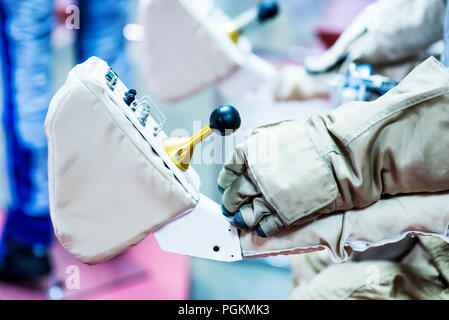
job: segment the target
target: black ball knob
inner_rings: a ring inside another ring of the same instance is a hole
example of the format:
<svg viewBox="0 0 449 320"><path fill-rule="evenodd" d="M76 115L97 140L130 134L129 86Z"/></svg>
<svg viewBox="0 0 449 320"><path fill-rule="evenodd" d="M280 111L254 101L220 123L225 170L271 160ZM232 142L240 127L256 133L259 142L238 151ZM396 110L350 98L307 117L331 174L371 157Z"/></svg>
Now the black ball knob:
<svg viewBox="0 0 449 320"><path fill-rule="evenodd" d="M260 2L258 9L258 13L257 17L259 21L260 22L264 22L273 18L278 14L280 10L279 5L276 1L265 1L261 3Z"/></svg>
<svg viewBox="0 0 449 320"><path fill-rule="evenodd" d="M125 103L129 106L130 106L132 102L134 102L136 98L137 92L135 89L131 89L126 92L125 91L125 95L123 99Z"/></svg>
<svg viewBox="0 0 449 320"><path fill-rule="evenodd" d="M241 123L241 119L239 113L234 107L229 105L224 105L226 106L221 106L215 109L212 113L210 117L210 122L209 126L213 129L219 131L222 136L231 134L240 127Z"/></svg>

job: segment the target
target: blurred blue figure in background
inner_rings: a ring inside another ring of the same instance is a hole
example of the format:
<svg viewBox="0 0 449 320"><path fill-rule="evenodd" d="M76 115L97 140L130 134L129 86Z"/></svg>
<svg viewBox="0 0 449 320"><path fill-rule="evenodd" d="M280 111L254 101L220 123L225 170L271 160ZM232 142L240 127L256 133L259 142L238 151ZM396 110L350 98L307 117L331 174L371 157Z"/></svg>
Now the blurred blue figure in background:
<svg viewBox="0 0 449 320"><path fill-rule="evenodd" d="M1 38L4 104L3 121L6 139L8 171L11 199L7 209L7 218L0 244L0 279L16 282L36 280L50 273L51 265L49 250L53 234L49 211L47 171L47 145L43 126L52 93L51 86L51 31L54 23L53 0L0 0ZM98 0L94 1L80 0L78 3L80 11L80 29L76 30L76 61L81 62L92 56L97 56L108 62L123 78L127 78L126 73L129 70L125 56L125 40L122 34L127 18L128 9L126 0Z"/></svg>

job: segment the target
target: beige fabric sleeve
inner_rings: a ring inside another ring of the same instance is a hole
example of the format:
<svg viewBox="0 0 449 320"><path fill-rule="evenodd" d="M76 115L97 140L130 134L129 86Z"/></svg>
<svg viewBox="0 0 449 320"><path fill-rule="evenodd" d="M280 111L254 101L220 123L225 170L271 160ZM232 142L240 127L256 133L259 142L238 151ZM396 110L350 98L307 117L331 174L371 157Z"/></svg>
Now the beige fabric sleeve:
<svg viewBox="0 0 449 320"><path fill-rule="evenodd" d="M246 153L249 175L267 201L280 216L284 223L290 225L312 214L320 214L366 207L377 201L383 196L410 193L435 192L449 190L449 72L435 58L429 58L414 70L396 87L382 97L372 102L350 102L327 114L314 116L303 126L293 121L260 128L247 139Z"/></svg>

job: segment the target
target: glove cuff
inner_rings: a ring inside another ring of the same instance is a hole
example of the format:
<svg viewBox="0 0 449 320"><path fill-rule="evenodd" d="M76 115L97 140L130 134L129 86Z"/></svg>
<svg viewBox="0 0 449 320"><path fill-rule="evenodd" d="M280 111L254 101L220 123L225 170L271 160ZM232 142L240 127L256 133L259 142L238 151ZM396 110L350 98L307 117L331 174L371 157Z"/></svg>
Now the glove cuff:
<svg viewBox="0 0 449 320"><path fill-rule="evenodd" d="M290 225L316 211L326 206L336 199L338 194L338 188L330 168L319 154L308 134L305 127L295 121L286 121L271 126L258 128L248 139L246 150L249 169L249 176L258 187L265 198L276 211L286 225Z"/></svg>

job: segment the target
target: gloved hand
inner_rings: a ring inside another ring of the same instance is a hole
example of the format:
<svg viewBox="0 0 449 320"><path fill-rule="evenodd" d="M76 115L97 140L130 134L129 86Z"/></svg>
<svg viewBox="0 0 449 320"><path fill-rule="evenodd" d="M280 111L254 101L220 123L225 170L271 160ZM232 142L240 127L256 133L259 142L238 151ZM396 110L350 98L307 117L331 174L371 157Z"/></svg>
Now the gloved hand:
<svg viewBox="0 0 449 320"><path fill-rule="evenodd" d="M279 101L288 100L309 100L315 98L327 98L329 90L327 85L328 75L313 75L306 72L304 66L300 65L287 65L280 70L276 79L275 78L274 91L275 99Z"/></svg>
<svg viewBox="0 0 449 320"><path fill-rule="evenodd" d="M222 205L223 212L226 216L231 217L235 226L241 228L257 228L257 233L263 237L273 235L301 216L301 212L308 212L330 194L335 193L336 189L332 185L328 169L313 150L313 146L304 128L298 121L286 121L256 129L246 141L237 147L232 159L224 166L218 177L218 184L223 192ZM308 194L308 203L303 202L304 194ZM310 176L309 172L317 173ZM307 169L301 164L307 164ZM277 204L281 206L276 210Z"/></svg>
<svg viewBox="0 0 449 320"><path fill-rule="evenodd" d="M324 214L367 207L385 196L410 193L435 192L449 190L449 91L449 72L432 56L416 68L397 86L380 98L371 102L350 102L327 114L314 116L304 124L291 120L258 128L245 142L237 147L233 157L223 168L218 177L218 184L223 190L223 214L232 217L234 224L241 228L255 228L260 236L271 236L292 225L302 225Z"/></svg>

